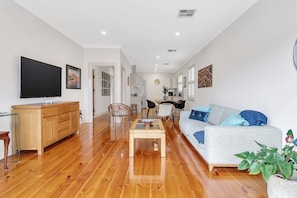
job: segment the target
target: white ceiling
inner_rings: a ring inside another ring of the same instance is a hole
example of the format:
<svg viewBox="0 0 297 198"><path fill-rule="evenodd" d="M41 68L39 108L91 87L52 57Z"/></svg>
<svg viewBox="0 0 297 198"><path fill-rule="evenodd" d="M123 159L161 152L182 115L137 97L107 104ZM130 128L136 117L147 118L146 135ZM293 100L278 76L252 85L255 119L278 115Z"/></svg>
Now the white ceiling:
<svg viewBox="0 0 297 198"><path fill-rule="evenodd" d="M174 72L184 64L195 54L232 23L258 0L103 0L17 0L13 0L83 47L120 47L132 65L136 65L137 72L154 72L157 63L157 72ZM178 17L178 11L182 9L196 9L196 12L192 18L186 18ZM168 52L169 49L176 49L176 52ZM100 31L106 31L106 35L102 35ZM180 32L180 36L175 36L175 32ZM160 56L159 60L156 56Z"/></svg>

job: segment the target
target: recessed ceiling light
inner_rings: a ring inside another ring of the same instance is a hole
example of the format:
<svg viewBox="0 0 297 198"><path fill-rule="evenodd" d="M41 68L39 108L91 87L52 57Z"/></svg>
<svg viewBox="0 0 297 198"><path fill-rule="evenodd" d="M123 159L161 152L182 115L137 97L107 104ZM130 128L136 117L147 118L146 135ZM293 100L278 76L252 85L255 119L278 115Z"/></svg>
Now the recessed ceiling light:
<svg viewBox="0 0 297 198"><path fill-rule="evenodd" d="M157 59L160 59L160 56L156 56Z"/></svg>
<svg viewBox="0 0 297 198"><path fill-rule="evenodd" d="M102 36L103 35L106 35L106 31L101 31Z"/></svg>
<svg viewBox="0 0 297 198"><path fill-rule="evenodd" d="M178 36L180 35L180 32L176 32L175 35Z"/></svg>
<svg viewBox="0 0 297 198"><path fill-rule="evenodd" d="M155 64L155 67L158 67L159 65L160 64Z"/></svg>

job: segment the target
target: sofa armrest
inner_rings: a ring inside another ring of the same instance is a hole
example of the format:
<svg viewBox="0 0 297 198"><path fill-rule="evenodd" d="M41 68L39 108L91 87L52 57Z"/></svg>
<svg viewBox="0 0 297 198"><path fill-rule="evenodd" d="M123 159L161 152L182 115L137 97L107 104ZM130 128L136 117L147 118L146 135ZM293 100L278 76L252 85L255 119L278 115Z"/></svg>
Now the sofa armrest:
<svg viewBox="0 0 297 198"><path fill-rule="evenodd" d="M189 118L191 111L180 111L180 120L189 119Z"/></svg>
<svg viewBox="0 0 297 198"><path fill-rule="evenodd" d="M280 150L282 146L282 132L280 129L267 125L263 126L205 126L205 132L204 143L207 159L210 164L214 163L216 164L225 163L225 161L230 161L230 163L238 164L241 160L233 155L239 153L246 151L257 151L261 148L254 142L256 141L262 144L264 144L270 147L275 147Z"/></svg>

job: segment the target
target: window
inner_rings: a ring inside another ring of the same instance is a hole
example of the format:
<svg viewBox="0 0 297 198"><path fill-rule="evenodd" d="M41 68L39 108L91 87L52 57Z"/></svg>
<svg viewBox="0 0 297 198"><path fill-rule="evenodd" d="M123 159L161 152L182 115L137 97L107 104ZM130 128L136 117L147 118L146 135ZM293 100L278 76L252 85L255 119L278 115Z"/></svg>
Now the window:
<svg viewBox="0 0 297 198"><path fill-rule="evenodd" d="M178 88L177 86L178 89L178 93L182 93L183 83L183 75L181 74L179 75L178 76Z"/></svg>
<svg viewBox="0 0 297 198"><path fill-rule="evenodd" d="M189 99L193 99L194 100L195 83L195 70L194 65L192 66L188 69L188 97Z"/></svg>
<svg viewBox="0 0 297 198"><path fill-rule="evenodd" d="M102 96L110 96L110 89L111 79L110 75L104 72L102 72Z"/></svg>

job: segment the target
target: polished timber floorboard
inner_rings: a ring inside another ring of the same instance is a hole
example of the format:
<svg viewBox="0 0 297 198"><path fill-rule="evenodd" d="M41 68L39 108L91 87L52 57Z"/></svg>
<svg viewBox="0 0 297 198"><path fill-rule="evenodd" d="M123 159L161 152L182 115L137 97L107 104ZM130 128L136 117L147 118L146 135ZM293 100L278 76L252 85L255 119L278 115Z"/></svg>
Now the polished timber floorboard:
<svg viewBox="0 0 297 198"><path fill-rule="evenodd" d="M83 123L80 127L80 134L68 138L47 148L43 156L36 155L36 151L22 151L21 160L17 163L10 155L9 172L0 171L0 197L52 197L118 197L129 198L139 197L143 198L148 197L154 198L160 197L181 198L202 197L217 198L224 197L228 198L249 197L255 198L262 197L267 197L266 184L261 176L250 176L247 172L239 171L235 168L216 168L210 173L205 163L179 132L177 124L170 121L166 121L166 158L160 158L160 150L155 152L153 148L153 140L135 140L135 158L128 158L128 125L116 124L116 130L117 134L115 139L110 137L114 137L114 122L109 126L109 115L95 118L93 123ZM137 116L131 118L131 122Z"/></svg>

